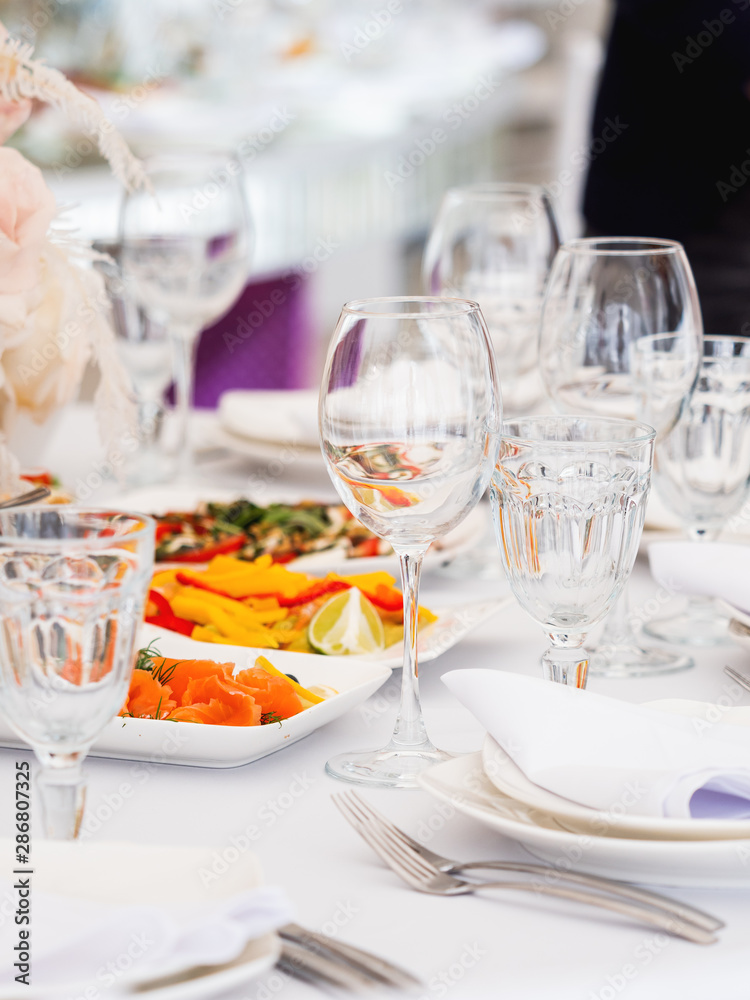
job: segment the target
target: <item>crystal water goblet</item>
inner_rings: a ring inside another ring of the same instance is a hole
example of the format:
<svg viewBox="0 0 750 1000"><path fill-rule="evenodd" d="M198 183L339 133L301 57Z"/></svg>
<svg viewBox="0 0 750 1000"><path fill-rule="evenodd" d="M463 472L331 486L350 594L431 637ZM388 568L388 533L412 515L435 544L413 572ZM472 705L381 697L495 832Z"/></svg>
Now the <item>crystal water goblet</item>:
<svg viewBox="0 0 750 1000"><path fill-rule="evenodd" d="M500 553L512 591L523 609L543 628L551 644L541 660L546 678L581 689L586 685L589 657L583 646L588 631L607 615L624 587L636 558L649 490L655 433L650 426L632 421L581 416L537 416L506 421L503 425L499 458L492 478L491 499Z"/></svg>
<svg viewBox="0 0 750 1000"><path fill-rule="evenodd" d="M654 466L654 483L663 502L683 523L689 537L697 543L715 540L730 521L743 507L750 493L750 338L725 336L704 336L703 356L696 386L680 419L668 435L657 441ZM727 618L719 614L712 599L695 595L688 598L686 609L675 614L650 620L644 627L648 634L670 642L708 646L729 641Z"/></svg>
<svg viewBox="0 0 750 1000"><path fill-rule="evenodd" d="M155 526L150 517L53 505L0 513L0 713L14 732L31 746L42 768L37 783L41 798L43 829L48 837L71 839L78 834L84 807L85 783L80 766L94 740L125 703L133 667L135 645L153 565Z"/></svg>
<svg viewBox="0 0 750 1000"><path fill-rule="evenodd" d="M387 298L354 301L344 306L328 351L319 404L319 424L322 451L332 482L349 510L378 536L389 541L399 557L403 590L404 658L400 706L392 738L384 749L342 754L328 761L327 773L346 780L390 787L416 787L419 772L450 756L433 745L426 732L419 699L417 649L418 594L422 559L431 542L456 527L479 501L488 483L497 453L501 406L494 360L486 327L477 303L456 299L418 297L409 299Z"/></svg>
<svg viewBox="0 0 750 1000"><path fill-rule="evenodd" d="M699 302L689 262L682 246L674 241L634 237L576 239L562 245L556 255L545 292L540 331L540 367L547 391L559 411L642 420L653 425L659 437L668 432L677 420L697 378L702 340L702 322ZM591 658L591 672L604 676L626 677L671 672L693 666L692 658L666 649L642 646L635 635L625 596L614 608ZM659 398L657 406L642 392L647 364L658 361ZM640 341L668 336L651 354L637 350Z"/></svg>

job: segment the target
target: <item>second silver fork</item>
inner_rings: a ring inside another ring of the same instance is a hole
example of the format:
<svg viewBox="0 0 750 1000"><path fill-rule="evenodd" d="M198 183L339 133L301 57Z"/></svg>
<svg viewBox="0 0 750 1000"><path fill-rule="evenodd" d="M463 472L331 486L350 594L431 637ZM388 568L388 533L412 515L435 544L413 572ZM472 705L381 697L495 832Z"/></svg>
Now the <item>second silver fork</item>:
<svg viewBox="0 0 750 1000"><path fill-rule="evenodd" d="M465 891L491 886L513 888L559 896L617 911L679 932L684 925L687 933L683 935L701 943L709 943L715 939L709 934L724 926L723 922L704 912L661 895L608 879L531 863L505 862L501 861L461 862L436 854L414 840L352 791L334 794L333 800L348 821L383 859L392 866L394 857L403 862L405 856L414 855L437 873L448 875L470 869L485 868L533 875L537 880L527 883L463 883L472 888ZM539 883L539 877L564 883L575 884L596 891L591 893L559 887L549 882ZM700 933L691 935L690 927ZM598 893L606 893L609 898Z"/></svg>

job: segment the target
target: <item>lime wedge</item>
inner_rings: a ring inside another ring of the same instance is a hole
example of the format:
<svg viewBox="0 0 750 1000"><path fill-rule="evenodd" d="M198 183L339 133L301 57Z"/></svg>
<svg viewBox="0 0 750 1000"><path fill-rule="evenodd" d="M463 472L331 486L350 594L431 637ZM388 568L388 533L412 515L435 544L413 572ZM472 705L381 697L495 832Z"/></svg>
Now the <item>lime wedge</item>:
<svg viewBox="0 0 750 1000"><path fill-rule="evenodd" d="M308 641L317 652L330 655L365 654L385 649L385 636L383 624L375 608L357 588L352 588L334 595L319 609L308 626Z"/></svg>

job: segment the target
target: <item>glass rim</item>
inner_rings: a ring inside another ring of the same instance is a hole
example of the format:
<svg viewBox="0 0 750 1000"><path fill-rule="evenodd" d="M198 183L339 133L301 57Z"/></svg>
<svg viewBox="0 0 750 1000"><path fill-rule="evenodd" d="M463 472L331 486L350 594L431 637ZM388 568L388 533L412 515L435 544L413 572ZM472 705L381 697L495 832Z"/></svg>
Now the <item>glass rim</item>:
<svg viewBox="0 0 750 1000"><path fill-rule="evenodd" d="M617 237L581 237L561 243L558 253L567 252L573 254L608 256L647 256L676 254L684 251L683 245L678 241L658 238L635 236L621 236ZM631 249L623 249L623 245L631 245Z"/></svg>
<svg viewBox="0 0 750 1000"><path fill-rule="evenodd" d="M521 196L537 196L549 199L549 192L544 185L525 182L512 182L486 181L460 186L450 187L445 194L445 199L460 197L479 200L488 200L496 198L505 198L509 200Z"/></svg>
<svg viewBox="0 0 750 1000"><path fill-rule="evenodd" d="M513 418L501 421L500 439L521 443L537 444L541 441L551 445L569 446L585 444L596 445L621 445L644 444L656 439L656 430L650 425L644 422L615 417L602 417L584 414L547 414ZM508 426L515 423L526 422L535 425L551 421L556 421L571 425L577 421L592 423L605 427L620 428L631 428L634 433L629 437L605 437L595 440L583 439L573 440L557 440L540 438L506 432Z"/></svg>
<svg viewBox="0 0 750 1000"><path fill-rule="evenodd" d="M362 318L397 319L411 319L417 317L445 318L466 315L476 312L481 314L480 305L472 300L456 297L432 296L388 296L357 299L345 303L342 308L342 315L346 314ZM387 310L383 311L372 307L376 304L387 304L402 303L433 304L441 308L434 310L416 310L410 311L401 309Z"/></svg>
<svg viewBox="0 0 750 1000"><path fill-rule="evenodd" d="M32 535L6 535L0 529L0 548L10 544L17 545L23 542L36 547L51 548L83 546L93 548L107 548L125 543L139 542L155 531L156 521L152 516L138 512L105 508L93 508L70 504L46 504L40 503L4 509L0 509L0 528L5 518L28 513L55 513L61 515L90 515L113 519L118 517L129 518L141 524L134 531L117 535L93 534L87 537L70 538L36 537ZM106 526L103 522L102 529Z"/></svg>

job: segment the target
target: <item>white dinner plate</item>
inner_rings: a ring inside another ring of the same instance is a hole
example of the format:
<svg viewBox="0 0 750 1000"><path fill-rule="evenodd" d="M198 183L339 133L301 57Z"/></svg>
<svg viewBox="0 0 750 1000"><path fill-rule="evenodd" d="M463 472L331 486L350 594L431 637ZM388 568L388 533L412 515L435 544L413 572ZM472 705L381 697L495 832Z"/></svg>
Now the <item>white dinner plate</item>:
<svg viewBox="0 0 750 1000"><path fill-rule="evenodd" d="M733 888L750 887L750 839L726 840L643 840L596 836L569 831L552 818L500 793L484 774L481 752L451 760L427 770L419 778L421 786L432 795L454 807L456 811L476 820L523 846L530 854L553 865L626 881L668 886L723 887Z"/></svg>
<svg viewBox="0 0 750 1000"><path fill-rule="evenodd" d="M202 502L230 503L239 498L245 498L264 506L273 502L292 503L309 500L326 504L336 504L341 502L332 488L324 497L320 496L320 489L309 491L319 496L301 495L298 489L276 489L273 496L254 497L251 491L185 486L155 486L136 489L121 494L108 505L116 509L157 515L173 511L191 511ZM336 571L347 573L363 573L384 570L398 576L398 560L395 553L374 557L346 558L342 550L334 548L302 556L287 564L290 568L315 574ZM452 559L482 542L487 529L487 511L477 507L452 531L432 545L425 556L424 569L428 570Z"/></svg>
<svg viewBox="0 0 750 1000"><path fill-rule="evenodd" d="M237 893L254 888L262 883L260 865L252 854L245 854L234 864L232 880L216 880L208 885L187 876L211 864L215 854L215 848L180 846L143 845L114 841L78 842L40 840L34 844L34 888L39 892L70 898L71 902L88 901L114 906L146 905L195 905L217 903ZM281 951L281 941L275 933L268 933L249 941L241 952L228 962L214 965L192 966L183 959L161 961L144 968L136 963L120 972L115 992L118 997L142 997L146 1000L205 1000L233 988L247 985L275 964ZM0 984L0 997L46 1000L49 990L34 990L33 977L31 987L16 991ZM63 992L66 997L90 995L91 981L71 985ZM9 840L0 842L7 854Z"/></svg>
<svg viewBox="0 0 750 1000"><path fill-rule="evenodd" d="M547 814L567 826L583 833L607 837L665 840L750 839L750 820L708 819L682 819L621 814L594 809L567 799L532 782L489 733L483 745L482 757L485 774L496 790L530 808ZM687 711L681 714L698 715L698 711Z"/></svg>
<svg viewBox="0 0 750 1000"><path fill-rule="evenodd" d="M263 655L282 672L292 674L303 687L322 686L334 688L338 693L282 722L258 726L228 726L117 717L109 722L90 750L92 756L210 767L234 767L259 759L296 742L364 701L386 681L392 672L389 666L377 660L358 657L328 657L299 653L197 642L183 635L144 624L138 644L143 648L154 642L161 656L208 659L219 662L234 662L239 670L253 666L257 655ZM0 720L0 747L21 747L26 745Z"/></svg>

